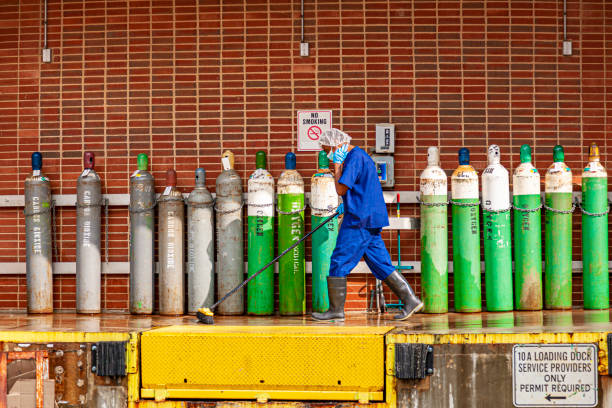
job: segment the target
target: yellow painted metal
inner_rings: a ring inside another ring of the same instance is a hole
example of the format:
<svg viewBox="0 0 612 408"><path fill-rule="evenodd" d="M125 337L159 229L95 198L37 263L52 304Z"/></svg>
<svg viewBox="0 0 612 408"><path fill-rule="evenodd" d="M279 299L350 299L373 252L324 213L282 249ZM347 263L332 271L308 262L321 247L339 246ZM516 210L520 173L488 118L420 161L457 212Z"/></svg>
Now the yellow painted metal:
<svg viewBox="0 0 612 408"><path fill-rule="evenodd" d="M140 381L139 358L139 341L140 333L132 333L131 332L127 350L127 382L128 402L138 401L140 393Z"/></svg>
<svg viewBox="0 0 612 408"><path fill-rule="evenodd" d="M385 386L385 336L393 327L283 326L172 326L141 333L141 359L142 398L171 399L179 398L258 399L265 393L269 399L314 400L382 400ZM164 396L160 393L159 389L164 389Z"/></svg>
<svg viewBox="0 0 612 408"><path fill-rule="evenodd" d="M559 344L582 343L593 343L598 345L599 367L598 367L600 374L608 374L608 361L607 332L577 332L575 333L473 333L451 334L438 335L434 334L412 334L390 333L387 337L387 343L390 345L397 343L450 344ZM391 350L388 348L387 353Z"/></svg>
<svg viewBox="0 0 612 408"><path fill-rule="evenodd" d="M29 331L0 331L0 342L31 343L60 343L64 342L75 343L86 343L104 341L128 341L130 334L125 332L69 332L51 331L47 332Z"/></svg>

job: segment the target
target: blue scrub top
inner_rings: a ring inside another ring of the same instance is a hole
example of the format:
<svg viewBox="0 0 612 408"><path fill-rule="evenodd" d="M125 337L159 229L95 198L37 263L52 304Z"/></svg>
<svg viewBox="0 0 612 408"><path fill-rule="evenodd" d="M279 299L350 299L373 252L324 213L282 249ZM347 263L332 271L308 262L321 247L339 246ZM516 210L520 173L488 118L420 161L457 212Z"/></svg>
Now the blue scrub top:
<svg viewBox="0 0 612 408"><path fill-rule="evenodd" d="M345 209L344 218L342 222L343 226L366 228L381 228L389 225L388 213L384 200L381 186L374 161L369 157L365 151L355 146L348 154L343 165L343 172L339 182L349 188L343 198Z"/></svg>

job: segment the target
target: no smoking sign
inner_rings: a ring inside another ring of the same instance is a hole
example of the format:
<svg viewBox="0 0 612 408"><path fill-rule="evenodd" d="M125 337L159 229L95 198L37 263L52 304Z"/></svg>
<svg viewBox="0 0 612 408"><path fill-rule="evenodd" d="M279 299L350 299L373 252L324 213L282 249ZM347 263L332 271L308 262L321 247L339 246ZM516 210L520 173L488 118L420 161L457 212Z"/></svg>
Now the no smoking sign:
<svg viewBox="0 0 612 408"><path fill-rule="evenodd" d="M298 124L298 151L317 151L321 149L318 142L320 137L324 131L330 129L332 126L332 110L317 110L315 111L297 111Z"/></svg>

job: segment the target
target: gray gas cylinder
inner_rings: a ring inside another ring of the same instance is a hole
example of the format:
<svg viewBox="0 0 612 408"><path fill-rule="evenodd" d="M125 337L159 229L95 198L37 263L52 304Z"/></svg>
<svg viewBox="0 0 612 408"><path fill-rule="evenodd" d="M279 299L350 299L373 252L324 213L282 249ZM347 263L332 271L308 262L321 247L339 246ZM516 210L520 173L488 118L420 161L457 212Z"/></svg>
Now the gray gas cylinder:
<svg viewBox="0 0 612 408"><path fill-rule="evenodd" d="M166 174L166 186L164 191L158 199L158 216L159 262L160 266L159 273L159 312L163 315L180 315L184 313L184 202L181 191L176 186L176 171L168 170Z"/></svg>
<svg viewBox="0 0 612 408"><path fill-rule="evenodd" d="M232 152L227 151L222 155L223 171L216 179L216 200L217 258L218 264L217 285L219 299L244 280L243 237L243 223L242 216L243 198L242 181L234 168L234 156ZM244 290L241 289L216 308L219 315L238 315L244 313Z"/></svg>
<svg viewBox="0 0 612 408"><path fill-rule="evenodd" d="M76 312L81 313L100 313L101 309L101 210L102 203L101 181L94 169L95 158L93 152L84 152L84 169L77 181L76 238Z"/></svg>
<svg viewBox="0 0 612 408"><path fill-rule="evenodd" d="M189 195L187 202L188 208L188 296L187 309L188 313L195 313L199 307L210 307L214 302L214 274L215 270L214 257L214 245L213 197L205 185L206 174L204 169L198 168L195 173L195 188Z"/></svg>
<svg viewBox="0 0 612 408"><path fill-rule="evenodd" d="M27 292L28 301L27 308L29 313L53 313L52 259L52 230L51 221L52 205L50 183L48 178L41 173L42 163L42 154L36 151L32 156L32 174L25 181L25 206L24 210L26 227L26 258Z"/></svg>
<svg viewBox="0 0 612 408"><path fill-rule="evenodd" d="M154 214L155 200L154 177L147 171L148 163L147 154L138 154L138 170L134 172L130 178L130 312L134 314L153 314L154 280Z"/></svg>

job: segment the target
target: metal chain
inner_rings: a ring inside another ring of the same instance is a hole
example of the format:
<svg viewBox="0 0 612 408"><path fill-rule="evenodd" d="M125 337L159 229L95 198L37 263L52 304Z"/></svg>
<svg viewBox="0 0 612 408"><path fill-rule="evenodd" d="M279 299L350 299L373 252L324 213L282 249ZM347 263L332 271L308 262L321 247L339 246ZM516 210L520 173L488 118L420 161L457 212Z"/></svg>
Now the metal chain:
<svg viewBox="0 0 612 408"><path fill-rule="evenodd" d="M314 207L311 205L308 206L314 211L325 212L327 212L332 213L336 211L338 207L339 206L334 207L330 206L327 207L329 208L318 208Z"/></svg>
<svg viewBox="0 0 612 408"><path fill-rule="evenodd" d="M108 264L109 256L109 235L108 237L109 231L109 200L108 198L104 198L104 210L105 232L105 263Z"/></svg>
<svg viewBox="0 0 612 408"><path fill-rule="evenodd" d="M85 204L79 204L78 201L75 203L75 207L78 208L84 208L97 207L101 207L103 206L106 199L102 198L100 202L99 203Z"/></svg>
<svg viewBox="0 0 612 408"><path fill-rule="evenodd" d="M128 207L129 213L135 214L147 212L153 210L157 205L157 199L155 199L151 207L139 209L134 209L130 206Z"/></svg>
<svg viewBox="0 0 612 408"><path fill-rule="evenodd" d="M543 204L542 203L542 207L546 210L554 213L565 214L569 214L573 213L576 207L575 203L573 203L572 206L571 210L560 210L549 207L547 205Z"/></svg>
<svg viewBox="0 0 612 408"><path fill-rule="evenodd" d="M487 211L487 212L496 214L510 211L512 209L512 205L509 207L505 209L497 210L486 209L484 205L484 204L481 206L483 211Z"/></svg>
<svg viewBox="0 0 612 408"><path fill-rule="evenodd" d="M580 209L582 213L588 216L599 217L603 216L608 214L610 210L610 203L608 202L607 210L605 212L595 213L591 213L587 211L582 207L581 202L580 202L577 200L576 199L575 205Z"/></svg>
<svg viewBox="0 0 612 408"><path fill-rule="evenodd" d="M276 209L279 214L284 215L290 215L297 214L305 210L306 209L306 205L300 209L294 210L288 212L282 211L280 209L277 205L277 208Z"/></svg>
<svg viewBox="0 0 612 408"><path fill-rule="evenodd" d="M542 207L544 205L540 204L538 207L530 209L522 208L516 206L513 203L512 208L520 212L529 213L539 211Z"/></svg>
<svg viewBox="0 0 612 408"><path fill-rule="evenodd" d="M219 215L223 215L232 213L240 211L244 207L245 201L242 201L239 207L234 209L228 210L219 210L217 206L215 204L214 208L215 212Z"/></svg>
<svg viewBox="0 0 612 408"><path fill-rule="evenodd" d="M455 205L458 206L479 206L481 202L479 201L475 203L463 203L455 201L451 200L449 200L449 204Z"/></svg>
<svg viewBox="0 0 612 408"><path fill-rule="evenodd" d="M48 213L52 211L52 209L50 205L49 207L45 208L43 208L37 212L27 213L25 209L24 207L24 216L27 217L36 215L40 215Z"/></svg>
<svg viewBox="0 0 612 408"><path fill-rule="evenodd" d="M274 206L274 202L266 204L261 204L247 203L248 207L261 208L265 207L269 207Z"/></svg>
<svg viewBox="0 0 612 408"><path fill-rule="evenodd" d="M416 198L418 203L419 203L424 206L438 207L439 206L446 206L452 201L448 200L445 202L434 203L426 202L421 201L420 197L417 196Z"/></svg>
<svg viewBox="0 0 612 408"><path fill-rule="evenodd" d="M214 206L215 204L215 200L211 201L213 202L203 204L199 203L194 204L190 203L189 202L187 197L184 201L187 206L193 208L210 208Z"/></svg>

